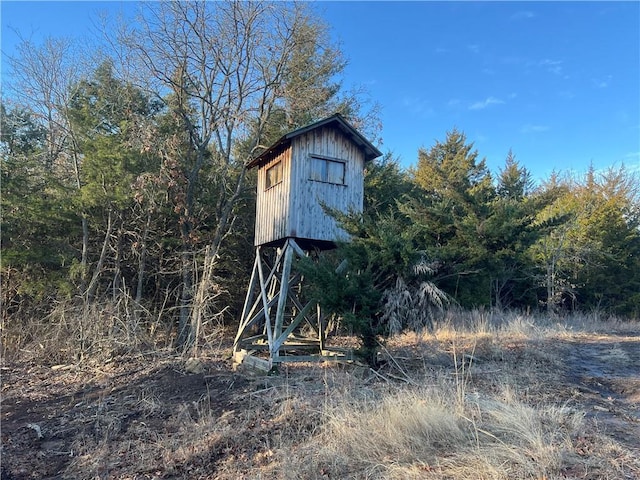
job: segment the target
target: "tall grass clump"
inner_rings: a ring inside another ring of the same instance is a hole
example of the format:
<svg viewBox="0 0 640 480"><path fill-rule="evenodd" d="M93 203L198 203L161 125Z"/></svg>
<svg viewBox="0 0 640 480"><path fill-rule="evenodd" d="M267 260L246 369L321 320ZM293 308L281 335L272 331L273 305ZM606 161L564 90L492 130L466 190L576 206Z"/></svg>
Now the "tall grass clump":
<svg viewBox="0 0 640 480"><path fill-rule="evenodd" d="M461 418L457 417L448 401L436 392L415 392L396 394L389 394L378 401L334 410L328 417L327 430L331 438L337 440L337 448L342 444L342 452L362 462L368 468L375 468L379 463L392 461L401 463L412 462L416 457L428 462L434 461L439 449L452 449L461 444L468 444L471 438Z"/></svg>
<svg viewBox="0 0 640 480"><path fill-rule="evenodd" d="M125 355L153 348L158 338L157 332L158 322L128 295L122 294L116 298L89 303L70 300L59 301L45 316L32 318L9 318L4 323L2 332L4 353L10 356L18 355L24 358L31 358L48 363L63 363L80 361L88 358L103 359L121 355Z"/></svg>
<svg viewBox="0 0 640 480"><path fill-rule="evenodd" d="M542 316L514 311L490 310L481 309L465 310L453 307L446 310L442 316L440 321L435 324L434 329L436 336L446 336L450 334L460 334L478 337L494 335L505 336L516 336L529 339L540 338L549 327L549 322Z"/></svg>
<svg viewBox="0 0 640 480"><path fill-rule="evenodd" d="M298 456L293 469L300 478L310 475L312 470L325 472L338 478L397 479L454 478L458 480L532 478L549 478L574 464L576 459L569 454L582 426L582 414L563 407L545 405L533 406L520 401L507 387L501 395L486 398L476 395L468 395L460 402L454 382L440 380L438 385L421 388L408 388L382 395L377 401L356 402L335 407L327 412L323 433L308 445L310 458Z"/></svg>

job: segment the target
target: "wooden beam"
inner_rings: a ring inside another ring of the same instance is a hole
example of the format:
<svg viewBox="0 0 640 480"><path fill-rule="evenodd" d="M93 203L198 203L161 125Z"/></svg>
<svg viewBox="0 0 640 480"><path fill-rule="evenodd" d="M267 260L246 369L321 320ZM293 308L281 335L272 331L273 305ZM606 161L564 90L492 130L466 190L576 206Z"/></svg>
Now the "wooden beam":
<svg viewBox="0 0 640 480"><path fill-rule="evenodd" d="M264 335L260 334L256 335L254 335L249 337L245 337L240 339L239 344L244 344L248 343L251 344L251 342L262 342L266 345L267 343Z"/></svg>
<svg viewBox="0 0 640 480"><path fill-rule="evenodd" d="M261 319L264 315L264 306L246 323L245 329L255 324L257 320ZM278 296L275 297L268 301L267 308L271 308L278 300ZM257 304L261 302L258 298L254 307L258 306ZM254 314L255 308L252 308L251 314Z"/></svg>
<svg viewBox="0 0 640 480"><path fill-rule="evenodd" d="M278 359L273 359L273 363L305 362L329 362L333 361L337 362L342 361L351 361L352 359L346 356L338 354L333 355L286 355L278 357Z"/></svg>
<svg viewBox="0 0 640 480"><path fill-rule="evenodd" d="M291 323L279 337L276 337L273 348L276 352L283 345L288 337L295 329L305 317L306 314L312 305L312 302L308 302L306 306L298 313Z"/></svg>
<svg viewBox="0 0 640 480"><path fill-rule="evenodd" d="M318 325L317 326L317 332L319 337L320 343L320 349L323 350L325 346L326 338L326 333L323 327L323 320L320 303L316 304L317 308L317 313L316 311Z"/></svg>
<svg viewBox="0 0 640 480"><path fill-rule="evenodd" d="M290 343L288 342L281 345L279 349L280 355L282 355L282 352L292 351L309 350L319 353L321 352L317 341L314 343L307 342L303 343ZM257 351L264 352L269 351L269 346L265 343L256 344L256 343L247 344L245 345L241 340L240 344L243 348L252 350L253 351Z"/></svg>
<svg viewBox="0 0 640 480"><path fill-rule="evenodd" d="M302 258L306 256L306 254L305 253L293 238L289 239L289 241L290 244L299 257Z"/></svg>
<svg viewBox="0 0 640 480"><path fill-rule="evenodd" d="M284 247L285 249L283 267L281 277L281 283L280 294L276 313L274 333L274 338L280 338L282 331L286 302L289 288L289 279L293 257L293 248L289 248L289 241L286 242ZM272 358L277 357L278 351L271 338L270 343L272 346Z"/></svg>
<svg viewBox="0 0 640 480"><path fill-rule="evenodd" d="M247 295L243 307L240 324L236 336L234 340L234 350L235 346L247 327L249 322L246 320L249 318L248 309L249 304L253 302L254 293L253 293L255 289L257 276L256 275L257 267L257 263L259 260L259 247L257 247L256 256L254 263L250 280Z"/></svg>
<svg viewBox="0 0 640 480"><path fill-rule="evenodd" d="M252 270L246 298L243 306L242 315L242 319L247 318L247 311L249 304L253 303L254 297L254 293L257 277L257 263L260 257L259 258L260 247L257 247L256 252L256 256Z"/></svg>
<svg viewBox="0 0 640 480"><path fill-rule="evenodd" d="M245 330L252 325L263 316L264 307L256 313L251 319L247 321L243 329ZM280 293L276 292L274 296L268 301L268 308L270 308L278 301L280 297ZM300 274L295 275L289 283L288 291L291 291L291 287L299 280ZM260 297L255 302L249 314L249 315L253 315L260 302ZM300 305L299 302L296 306Z"/></svg>
<svg viewBox="0 0 640 480"><path fill-rule="evenodd" d="M233 360L236 365L242 364L243 365L260 371L266 373L268 373L272 368L271 362L264 359L258 358L251 354L254 352L249 352L246 350L240 350L234 354Z"/></svg>
<svg viewBox="0 0 640 480"><path fill-rule="evenodd" d="M260 287L262 300L263 304L263 308L265 320L265 327L267 334L269 344L271 345L273 341L273 334L269 316L268 311L268 301L266 291L266 286L264 282L264 275L262 269L262 263L260 260L258 263L258 270L260 281Z"/></svg>

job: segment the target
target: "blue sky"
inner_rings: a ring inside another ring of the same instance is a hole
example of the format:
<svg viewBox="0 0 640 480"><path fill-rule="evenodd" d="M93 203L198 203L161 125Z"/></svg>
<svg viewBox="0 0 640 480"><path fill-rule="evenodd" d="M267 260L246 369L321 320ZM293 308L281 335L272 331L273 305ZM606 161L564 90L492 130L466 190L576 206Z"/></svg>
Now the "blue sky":
<svg viewBox="0 0 640 480"><path fill-rule="evenodd" d="M584 172L591 163L597 169L624 164L630 169L640 170L640 2L318 2L317 9L330 25L332 37L339 43L348 61L344 85L362 85L381 108L383 151L393 151L405 166L416 165L418 148L431 146L454 127L464 132L494 173L503 165L508 150L539 179L546 178L554 170ZM15 41L14 29L33 39L46 35L88 36L97 12L103 10L133 12L135 5L130 2L1 2L2 50L8 53Z"/></svg>

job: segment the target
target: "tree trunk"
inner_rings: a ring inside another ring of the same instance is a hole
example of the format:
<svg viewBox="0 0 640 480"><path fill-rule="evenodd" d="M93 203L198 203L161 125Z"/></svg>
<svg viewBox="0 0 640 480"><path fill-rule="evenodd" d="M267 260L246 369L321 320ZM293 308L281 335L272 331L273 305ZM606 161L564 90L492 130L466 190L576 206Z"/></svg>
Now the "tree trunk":
<svg viewBox="0 0 640 480"><path fill-rule="evenodd" d="M122 274L122 264L123 236L123 220L121 215L120 217L120 224L117 231L116 245L115 258L115 265L113 278L112 293L112 298L115 303L120 293L121 288ZM126 284L124 287L126 288Z"/></svg>
<svg viewBox="0 0 640 480"><path fill-rule="evenodd" d="M193 294L192 261L192 254L188 246L184 244L182 255L182 284L180 304L180 311L178 327L177 348L185 351L190 345L192 341L192 335L190 322L191 310L191 303Z"/></svg>
<svg viewBox="0 0 640 480"><path fill-rule="evenodd" d="M147 239L150 227L151 219L151 214L152 213L148 212L146 221L142 236L140 243L140 252L138 262L138 269L136 293L135 300L136 304L140 304L142 297L142 292L144 283L145 267L146 258L147 252Z"/></svg>
<svg viewBox="0 0 640 480"><path fill-rule="evenodd" d="M85 301L87 305L92 302L98 286L98 282L105 260L109 242L111 235L113 225L111 208L108 213L108 223L99 259L95 267L93 275L85 294Z"/></svg>
<svg viewBox="0 0 640 480"><path fill-rule="evenodd" d="M242 171L238 178L233 195L225 203L217 223L216 230L212 240L206 248L204 258L201 278L196 287L191 313L191 333L196 336L192 337L190 342L196 342L188 345L181 345L184 347L197 346L199 333L203 318L207 310L210 298L209 291L211 289L215 265L223 241L231 229L233 222L232 217L233 209L242 193L246 169L243 167ZM181 309L181 323L183 321Z"/></svg>

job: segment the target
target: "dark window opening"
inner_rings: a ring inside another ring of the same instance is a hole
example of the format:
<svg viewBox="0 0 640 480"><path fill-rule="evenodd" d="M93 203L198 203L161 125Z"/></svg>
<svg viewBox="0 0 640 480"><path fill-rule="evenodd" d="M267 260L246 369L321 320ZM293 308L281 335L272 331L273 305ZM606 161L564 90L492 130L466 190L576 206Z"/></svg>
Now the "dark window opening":
<svg viewBox="0 0 640 480"><path fill-rule="evenodd" d="M311 167L310 180L340 185L345 185L345 162L316 156L311 156Z"/></svg>
<svg viewBox="0 0 640 480"><path fill-rule="evenodd" d="M279 162L274 165L270 167L266 170L266 184L265 189L268 189L275 185L283 181L282 174L282 164L283 163Z"/></svg>

